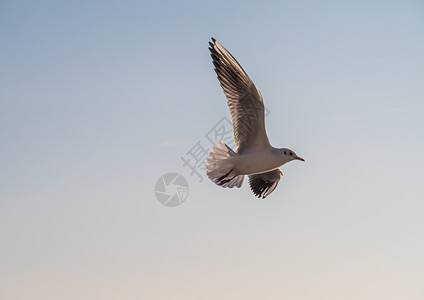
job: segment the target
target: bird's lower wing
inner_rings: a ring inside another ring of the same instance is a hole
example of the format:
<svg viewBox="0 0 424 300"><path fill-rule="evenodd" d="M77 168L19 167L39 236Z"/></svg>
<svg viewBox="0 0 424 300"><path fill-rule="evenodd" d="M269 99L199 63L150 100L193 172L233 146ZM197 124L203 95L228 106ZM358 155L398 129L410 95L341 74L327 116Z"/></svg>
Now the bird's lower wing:
<svg viewBox="0 0 424 300"><path fill-rule="evenodd" d="M252 175L248 175L250 187L255 196L260 198L264 198L274 191L278 184L283 173L279 168L266 172Z"/></svg>

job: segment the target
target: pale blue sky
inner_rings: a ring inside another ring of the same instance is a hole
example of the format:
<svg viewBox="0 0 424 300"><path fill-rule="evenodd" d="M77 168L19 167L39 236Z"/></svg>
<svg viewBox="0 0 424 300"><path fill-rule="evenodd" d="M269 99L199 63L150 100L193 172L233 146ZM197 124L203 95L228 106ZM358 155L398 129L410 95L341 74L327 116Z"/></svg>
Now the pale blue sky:
<svg viewBox="0 0 424 300"><path fill-rule="evenodd" d="M424 156L424 4L418 1L159 1L1 1L0 6L0 240L0 299L389 299L423 299L424 254ZM263 201L252 196L246 183L240 190L221 189L208 180L199 183L182 164L181 158L219 119L230 114L215 76L207 47L211 35L221 42L239 61L261 91L268 109L267 128L272 145L291 148L306 159L306 163L292 162L283 167L284 176L275 192ZM190 196L180 208L166 208L156 201L153 191L156 180L166 172L179 172L190 182Z"/></svg>

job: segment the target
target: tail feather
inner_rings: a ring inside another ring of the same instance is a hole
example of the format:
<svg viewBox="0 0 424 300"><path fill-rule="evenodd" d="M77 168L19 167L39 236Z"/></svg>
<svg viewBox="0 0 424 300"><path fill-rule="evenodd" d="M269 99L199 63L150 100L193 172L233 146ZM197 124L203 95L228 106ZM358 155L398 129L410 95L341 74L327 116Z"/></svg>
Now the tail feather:
<svg viewBox="0 0 424 300"><path fill-rule="evenodd" d="M244 179L244 175L235 175L233 172L233 157L238 155L222 141L219 144L214 146L212 150L211 150L207 159L207 174L210 179L219 186L233 188L234 186L241 187Z"/></svg>

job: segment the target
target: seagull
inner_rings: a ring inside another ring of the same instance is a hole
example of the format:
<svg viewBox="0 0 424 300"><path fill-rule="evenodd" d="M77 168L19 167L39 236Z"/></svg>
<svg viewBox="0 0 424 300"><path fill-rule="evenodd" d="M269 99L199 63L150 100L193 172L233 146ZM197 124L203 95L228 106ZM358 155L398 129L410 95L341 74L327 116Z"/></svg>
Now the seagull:
<svg viewBox="0 0 424 300"><path fill-rule="evenodd" d="M290 161L297 160L304 161L304 159L295 154L292 150L285 148L276 148L270 145L265 128L265 112L263 99L260 92L238 62L219 42L213 38L209 48L217 77L227 99L227 103L230 109L234 139L237 148L235 152L222 141L213 147L208 156L206 165L208 178L217 185L227 188L241 187L246 174L249 178L250 188L255 196L264 199L275 190L283 174L279 167Z"/></svg>

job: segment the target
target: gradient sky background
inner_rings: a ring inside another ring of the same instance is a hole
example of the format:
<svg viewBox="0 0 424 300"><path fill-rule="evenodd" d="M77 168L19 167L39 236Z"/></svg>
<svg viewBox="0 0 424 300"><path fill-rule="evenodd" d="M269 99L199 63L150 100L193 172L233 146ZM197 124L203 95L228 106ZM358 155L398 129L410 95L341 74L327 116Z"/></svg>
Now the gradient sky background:
<svg viewBox="0 0 424 300"><path fill-rule="evenodd" d="M424 299L424 87L424 3L417 1L121 1L0 1L0 299L300 299ZM221 189L207 180L199 183L179 159L223 117L230 114L214 73L206 42L213 36L219 40L239 61L261 91L270 113L267 119L268 135L273 146L293 148L307 163L293 162L283 167L284 176L275 192L264 201L253 197L246 182L240 190ZM156 180L166 172L180 172L190 183L190 195L182 206L168 209L157 202L153 191Z"/></svg>

